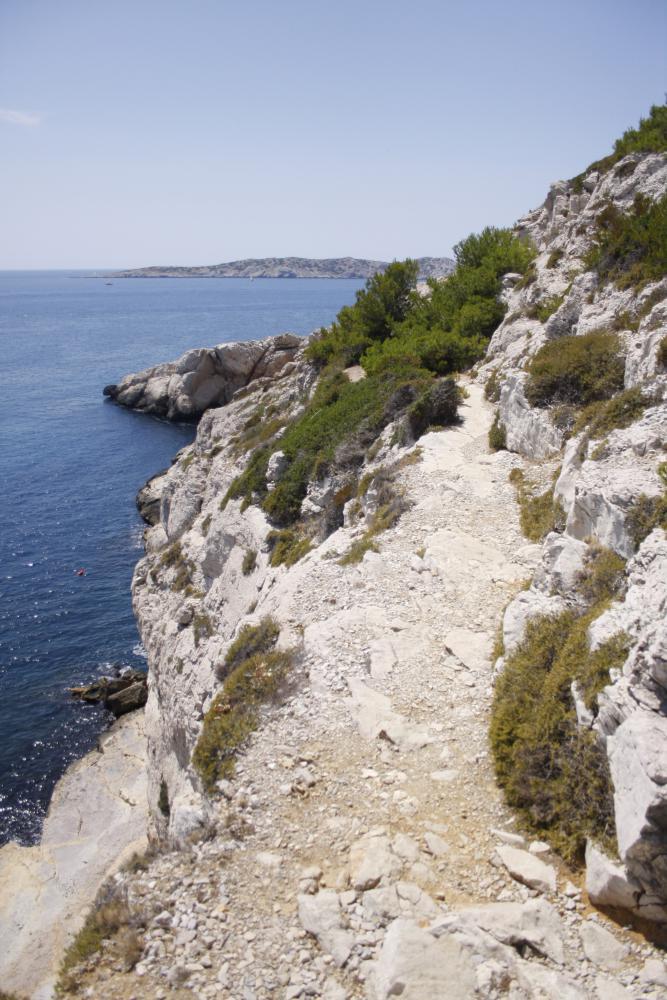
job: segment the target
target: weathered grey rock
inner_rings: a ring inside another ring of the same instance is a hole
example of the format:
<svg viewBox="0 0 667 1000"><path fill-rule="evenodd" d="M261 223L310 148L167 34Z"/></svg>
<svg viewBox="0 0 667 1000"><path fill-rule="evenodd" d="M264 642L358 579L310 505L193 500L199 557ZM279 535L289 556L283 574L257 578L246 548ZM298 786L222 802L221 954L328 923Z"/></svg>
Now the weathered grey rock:
<svg viewBox="0 0 667 1000"><path fill-rule="evenodd" d="M561 965L564 960L564 950L563 943L564 929L556 909L544 899L538 897L523 903L494 903L483 906L466 907L455 911L451 918L451 928L458 925L479 927L498 941L518 949L528 946L532 951Z"/></svg>
<svg viewBox="0 0 667 1000"><path fill-rule="evenodd" d="M105 386L104 394L121 405L172 420L194 420L207 409L227 403L236 391L256 379L276 376L283 367L294 360L303 343L301 338L288 334L283 334L266 340L228 343L212 348L203 348L189 351L175 362L165 363L136 374L125 376L118 385Z"/></svg>
<svg viewBox="0 0 667 1000"><path fill-rule="evenodd" d="M632 909L636 907L641 891L640 885L629 876L623 866L614 862L589 840L586 846L586 890L592 903L596 905Z"/></svg>
<svg viewBox="0 0 667 1000"><path fill-rule="evenodd" d="M563 433L554 426L547 411L531 408L524 394L525 374L518 372L507 376L502 386L499 404L500 420L505 429L507 448L532 459L540 459L552 456L558 453L563 443Z"/></svg>
<svg viewBox="0 0 667 1000"><path fill-rule="evenodd" d="M374 690L357 678L349 678L348 683L351 695L350 707L362 735L368 739L384 738L402 750L414 750L425 746L433 740L424 726L411 723L392 709L389 698L380 692Z"/></svg>
<svg viewBox="0 0 667 1000"><path fill-rule="evenodd" d="M337 966L342 967L350 956L354 942L354 935L343 927L339 896L332 890L323 890L315 895L302 894L298 896L298 910L300 922L306 931L314 936L324 951L331 955Z"/></svg>
<svg viewBox="0 0 667 1000"><path fill-rule="evenodd" d="M374 972L374 984L377 1000L386 1000L391 997L400 996L405 1000L441 1000L446 997L450 1000L468 1000L475 995L477 983L474 964L470 953L452 937L444 936L437 938L411 921L399 918L391 924L384 941Z"/></svg>
<svg viewBox="0 0 667 1000"><path fill-rule="evenodd" d="M619 968L629 953L629 947L618 940L608 930L592 920L586 920L581 929L581 939L585 954L589 961L601 968L612 970Z"/></svg>
<svg viewBox="0 0 667 1000"><path fill-rule="evenodd" d="M521 987L529 997L538 997L542 1000L590 1000L587 992L571 979L557 970L550 969L540 965L519 960L517 964L517 979Z"/></svg>
<svg viewBox="0 0 667 1000"><path fill-rule="evenodd" d="M501 860L514 879L532 888L544 892L555 892L556 886L556 876L555 869L528 852L508 845L501 845L496 850Z"/></svg>
<svg viewBox="0 0 667 1000"><path fill-rule="evenodd" d="M641 982L650 985L655 985L667 990L667 967L664 961L657 959L648 959L645 963L639 977Z"/></svg>
<svg viewBox="0 0 667 1000"><path fill-rule="evenodd" d="M369 834L353 844L350 850L350 881L353 888L359 891L365 891L376 887L383 878L393 878L399 874L402 866L401 860L392 852L389 839L385 834L375 835Z"/></svg>

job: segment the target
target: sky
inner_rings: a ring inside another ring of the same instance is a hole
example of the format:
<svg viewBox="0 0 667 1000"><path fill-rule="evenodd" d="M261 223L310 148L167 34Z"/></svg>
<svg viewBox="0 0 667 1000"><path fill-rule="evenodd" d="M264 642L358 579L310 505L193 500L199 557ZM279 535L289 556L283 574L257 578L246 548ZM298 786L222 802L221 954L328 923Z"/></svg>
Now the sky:
<svg viewBox="0 0 667 1000"><path fill-rule="evenodd" d="M130 267L160 264L193 265L264 256L403 258L407 256L448 256L457 241L487 225L509 225L543 200L552 181L572 176L612 149L613 141L655 103L663 103L667 89L667 0L458 0L251 0L0 0L0 269Z"/></svg>

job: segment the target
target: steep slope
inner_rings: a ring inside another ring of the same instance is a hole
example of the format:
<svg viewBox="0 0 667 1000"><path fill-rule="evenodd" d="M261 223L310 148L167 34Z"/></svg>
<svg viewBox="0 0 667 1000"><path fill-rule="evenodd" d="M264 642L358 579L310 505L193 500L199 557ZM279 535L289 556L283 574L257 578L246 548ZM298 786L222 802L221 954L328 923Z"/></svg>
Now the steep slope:
<svg viewBox="0 0 667 1000"><path fill-rule="evenodd" d="M519 229L534 241L539 251L530 282L507 281L508 314L492 339L482 378L492 377L491 394L498 398L498 421L510 450L537 461L555 457L561 461L552 497L560 507L560 526L545 537L541 567L529 590L508 607L504 619L504 651L512 653L524 638L528 621L586 608L582 579L602 548L629 562L610 607L601 605L587 632L592 652L622 633L627 652L589 705L573 691L581 727L595 732L607 751L614 799L614 815L619 853L626 870L589 845L589 890L598 903L628 906L658 921L667 919L667 871L664 861L667 838L667 735L665 674L667 587L664 519L667 368L667 279L633 278L632 268L642 259L642 243L618 252L616 280L596 265L595 244L605 246L611 221L637 216L642 224L664 201L667 190L667 155L631 153L603 174L594 169L575 181L554 184L543 206L519 222ZM611 356L618 373L614 386L601 389L594 403L585 398L594 375L601 372ZM575 357L578 345L589 345L603 354Z"/></svg>

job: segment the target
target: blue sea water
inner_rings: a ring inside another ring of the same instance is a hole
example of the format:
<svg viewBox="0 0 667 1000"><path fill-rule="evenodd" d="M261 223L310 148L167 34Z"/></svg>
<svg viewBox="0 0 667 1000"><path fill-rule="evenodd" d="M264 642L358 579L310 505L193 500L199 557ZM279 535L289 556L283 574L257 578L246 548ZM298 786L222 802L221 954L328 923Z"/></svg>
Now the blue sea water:
<svg viewBox="0 0 667 1000"><path fill-rule="evenodd" d="M331 321L341 306L354 300L360 281L288 280L116 279L111 286L85 272L0 272L0 457L0 507L2 514L0 549L0 844L12 838L26 844L36 841L54 785L69 763L92 748L100 731L113 720L104 710L72 701L66 689L94 678L118 663L141 667L144 662L131 609L130 584L133 566L141 554L142 525L135 509L134 496L147 477L168 465L175 452L193 438L193 427L173 425L124 410L102 399L102 387L130 372L173 358L192 347L262 337L288 330L302 335ZM74 575L83 566L86 576Z"/></svg>

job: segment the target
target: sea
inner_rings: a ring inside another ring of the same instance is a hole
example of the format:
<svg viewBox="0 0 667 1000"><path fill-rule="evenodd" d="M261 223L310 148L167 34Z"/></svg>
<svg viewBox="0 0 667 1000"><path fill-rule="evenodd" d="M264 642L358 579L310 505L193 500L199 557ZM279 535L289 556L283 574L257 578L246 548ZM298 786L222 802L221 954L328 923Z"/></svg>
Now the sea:
<svg viewBox="0 0 667 1000"><path fill-rule="evenodd" d="M54 785L69 764L93 748L100 733L114 721L103 708L74 701L67 690L124 665L145 670L145 659L131 609L130 586L133 567L142 554L142 524L135 508L135 494L149 476L168 466L175 453L194 438L193 426L172 424L120 408L102 397L103 387L127 374L177 357L189 348L263 337L287 331L302 335L331 322L342 305L353 303L360 281L307 279L109 279L91 272L0 272L0 510L0 734L0 844L12 839L25 844L37 842Z"/></svg>

